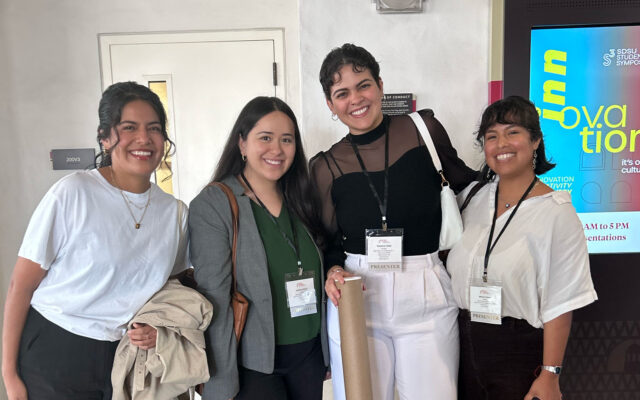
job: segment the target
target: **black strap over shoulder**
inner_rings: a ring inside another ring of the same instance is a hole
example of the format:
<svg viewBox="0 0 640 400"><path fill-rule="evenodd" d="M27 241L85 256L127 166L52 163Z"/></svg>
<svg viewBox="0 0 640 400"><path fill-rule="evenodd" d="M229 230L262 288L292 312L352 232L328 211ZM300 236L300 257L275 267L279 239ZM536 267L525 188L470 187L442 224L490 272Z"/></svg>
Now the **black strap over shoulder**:
<svg viewBox="0 0 640 400"><path fill-rule="evenodd" d="M334 157L330 151L325 152L321 151L314 156L310 159L310 163L320 157L323 159L326 164L328 169L332 176L332 180L336 180L336 176L334 172L334 168L332 167L332 163L340 174L340 176L344 175L343 171L342 171ZM329 157L330 158L332 162L329 161Z"/></svg>
<svg viewBox="0 0 640 400"><path fill-rule="evenodd" d="M326 164L328 169L332 176L332 180L335 180L335 176L327 158L325 152L321 151L311 158L309 162L310 164L320 157L324 160Z"/></svg>
<svg viewBox="0 0 640 400"><path fill-rule="evenodd" d="M323 159L327 165L327 167L332 176L332 180L335 180L335 176L333 171L329 163L329 161L327 157L325 152L320 152L319 154Z"/></svg>
<svg viewBox="0 0 640 400"><path fill-rule="evenodd" d="M461 214L463 210L467 207L471 200L477 193L481 188L485 186L488 182L483 180L484 181L479 181L469 192L463 203L460 208L460 209Z"/></svg>
<svg viewBox="0 0 640 400"><path fill-rule="evenodd" d="M327 160L327 164L329 165L328 161L325 154L328 154L332 161L335 166L340 174L340 176L344 175L343 171L342 171L332 153L330 151L328 152L323 152L324 157L325 155L325 160ZM335 180L335 175L334 178ZM333 175L333 172L332 173Z"/></svg>

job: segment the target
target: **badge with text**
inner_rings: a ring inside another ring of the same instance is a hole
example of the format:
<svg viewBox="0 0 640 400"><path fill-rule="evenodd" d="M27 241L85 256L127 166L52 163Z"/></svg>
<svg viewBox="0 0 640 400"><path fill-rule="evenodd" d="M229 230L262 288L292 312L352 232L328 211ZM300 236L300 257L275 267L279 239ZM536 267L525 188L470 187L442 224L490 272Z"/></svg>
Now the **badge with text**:
<svg viewBox="0 0 640 400"><path fill-rule="evenodd" d="M287 303L292 318L312 314L317 313L317 300L314 282L315 280L313 271L303 271L301 274L297 273L289 273L285 274L285 288L287 296Z"/></svg>
<svg viewBox="0 0 640 400"><path fill-rule="evenodd" d="M365 231L367 260L370 270L379 271L401 271L402 267L402 252L403 228L397 228L395 229L366 229Z"/></svg>
<svg viewBox="0 0 640 400"><path fill-rule="evenodd" d="M500 282L491 282L485 283L481 281L470 284L470 311L471 321L501 325L501 304L502 306L501 292L502 288Z"/></svg>

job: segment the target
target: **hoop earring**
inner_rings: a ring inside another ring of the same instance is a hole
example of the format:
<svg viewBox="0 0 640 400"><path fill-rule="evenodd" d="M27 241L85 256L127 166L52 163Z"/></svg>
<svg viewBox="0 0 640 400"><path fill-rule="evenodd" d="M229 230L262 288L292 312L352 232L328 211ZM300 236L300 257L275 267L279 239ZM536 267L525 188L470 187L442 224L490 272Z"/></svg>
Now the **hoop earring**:
<svg viewBox="0 0 640 400"><path fill-rule="evenodd" d="M532 169L534 170L536 169L537 159L538 156L536 150L534 150L533 153L532 165Z"/></svg>
<svg viewBox="0 0 640 400"><path fill-rule="evenodd" d="M246 162L246 155L242 154L241 156L242 162Z"/></svg>
<svg viewBox="0 0 640 400"><path fill-rule="evenodd" d="M338 119L338 118L337 114L333 113L331 114L331 118L333 121L337 121Z"/></svg>

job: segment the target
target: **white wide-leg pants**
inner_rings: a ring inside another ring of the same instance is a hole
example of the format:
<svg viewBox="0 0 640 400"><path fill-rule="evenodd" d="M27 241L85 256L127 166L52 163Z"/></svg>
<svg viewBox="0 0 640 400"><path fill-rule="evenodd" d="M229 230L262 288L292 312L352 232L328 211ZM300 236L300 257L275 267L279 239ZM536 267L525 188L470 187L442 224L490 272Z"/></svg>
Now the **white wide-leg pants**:
<svg viewBox="0 0 640 400"><path fill-rule="evenodd" d="M364 296L373 396L373 400L393 400L395 387L401 400L420 400L424 399L457 400L457 380L459 357L459 343L457 321L458 309L452 296L450 279L436 253L427 255L403 257L403 268L401 272L384 272L370 271L364 255L348 254L345 263L345 270L363 277L366 288ZM340 345L338 310L330 301L327 316L334 400L345 400L345 394Z"/></svg>

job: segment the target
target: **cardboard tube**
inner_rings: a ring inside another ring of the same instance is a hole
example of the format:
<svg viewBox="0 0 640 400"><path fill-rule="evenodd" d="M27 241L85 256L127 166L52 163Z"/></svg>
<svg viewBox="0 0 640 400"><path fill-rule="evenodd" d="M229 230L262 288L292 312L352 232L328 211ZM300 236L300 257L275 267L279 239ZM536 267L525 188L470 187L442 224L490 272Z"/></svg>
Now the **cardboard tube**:
<svg viewBox="0 0 640 400"><path fill-rule="evenodd" d="M340 329L341 351L343 367L346 399L351 400L372 400L372 392L365 318L361 276L346 278L344 285L339 282L335 282L341 293L338 308Z"/></svg>

